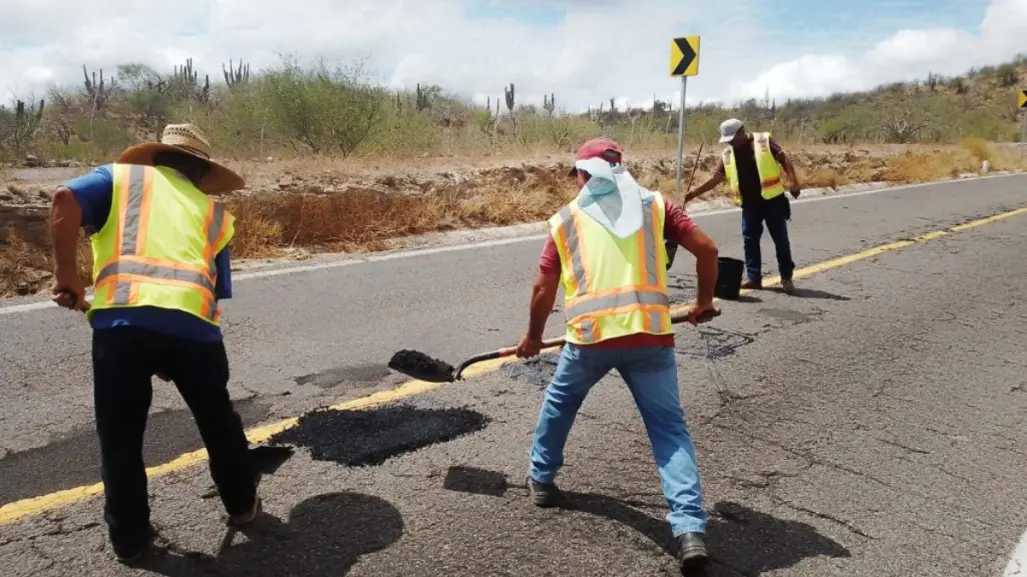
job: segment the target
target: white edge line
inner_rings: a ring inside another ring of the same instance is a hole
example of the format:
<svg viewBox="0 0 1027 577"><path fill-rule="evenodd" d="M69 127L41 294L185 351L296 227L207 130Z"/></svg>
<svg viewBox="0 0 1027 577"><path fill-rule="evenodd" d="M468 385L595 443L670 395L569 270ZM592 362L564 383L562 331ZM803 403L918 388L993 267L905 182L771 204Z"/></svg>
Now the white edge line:
<svg viewBox="0 0 1027 577"><path fill-rule="evenodd" d="M1014 550L1009 554L1007 563L1002 574L1003 577L1014 577L1027 575L1027 530L1021 537Z"/></svg>
<svg viewBox="0 0 1027 577"><path fill-rule="evenodd" d="M337 268L451 252L500 246L544 239L545 233L501 239L457 244L437 247L381 253L311 265L286 266L272 269L231 275L233 283L241 281ZM895 192L940 185L953 185L981 180L1027 176L1023 173L1007 174L975 177L955 180L944 180L926 183L877 188L870 190L838 194L827 194L815 197L792 201L796 204L833 200L840 200L855 197L890 192ZM37 311L57 307L52 301L47 300L0 307L0 315ZM740 208L734 207L725 209L697 212L689 215L696 219L738 212ZM525 223L519 226L531 225L533 223Z"/></svg>

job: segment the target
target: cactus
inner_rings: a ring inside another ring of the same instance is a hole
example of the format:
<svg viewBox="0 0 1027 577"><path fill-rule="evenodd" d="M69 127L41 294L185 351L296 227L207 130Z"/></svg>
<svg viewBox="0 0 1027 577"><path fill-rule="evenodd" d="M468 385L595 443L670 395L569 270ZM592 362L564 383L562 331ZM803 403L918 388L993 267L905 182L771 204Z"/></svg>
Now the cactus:
<svg viewBox="0 0 1027 577"><path fill-rule="evenodd" d="M199 94L198 96L201 101L205 102L209 101L210 97L210 83L209 74L205 74L205 81L202 87L199 88Z"/></svg>
<svg viewBox="0 0 1027 577"><path fill-rule="evenodd" d="M97 73L94 71L91 79L85 65L83 65L84 83L84 89L92 106L98 111L103 110L106 106L112 94L116 87L116 83L113 77L109 79L109 84L105 81L102 67L99 71L99 79L97 79Z"/></svg>
<svg viewBox="0 0 1027 577"><path fill-rule="evenodd" d="M416 88L416 107L419 112L429 108L431 104L430 99L426 91L422 90L421 85L417 83Z"/></svg>
<svg viewBox="0 0 1027 577"><path fill-rule="evenodd" d="M174 65L173 77L177 80L191 84L195 84L199 74L193 70L192 58L187 58L186 62L183 66Z"/></svg>
<svg viewBox="0 0 1027 577"><path fill-rule="evenodd" d="M248 63L244 64L241 59L237 69L233 69L234 62L230 58L227 69L223 66L223 73L226 84L232 89L240 85L248 83L250 74L250 67Z"/></svg>
<svg viewBox="0 0 1027 577"><path fill-rule="evenodd" d="M504 87L505 98L506 104L508 111L512 114L514 109L515 103L515 87L512 81L508 88Z"/></svg>
<svg viewBox="0 0 1027 577"><path fill-rule="evenodd" d="M37 107L26 109L26 103L20 100L16 100L13 125L9 127L9 133L7 137L14 150L19 151L27 150L31 144L42 121L45 101L41 99Z"/></svg>
<svg viewBox="0 0 1027 577"><path fill-rule="evenodd" d="M543 106L549 116L552 117L555 111L555 94L551 94L547 96L544 94L544 104Z"/></svg>
<svg viewBox="0 0 1027 577"><path fill-rule="evenodd" d="M198 76L198 72L194 71L192 58L187 58L186 63L180 66L176 65L173 70L173 74L170 80L176 86L182 89L186 97L195 98L202 102L208 102L210 97L210 82L209 75L205 75L204 85L197 85Z"/></svg>
<svg viewBox="0 0 1027 577"><path fill-rule="evenodd" d="M146 85L148 90L155 92L159 94L163 94L168 91L170 84L169 80L158 75L155 80L147 80Z"/></svg>

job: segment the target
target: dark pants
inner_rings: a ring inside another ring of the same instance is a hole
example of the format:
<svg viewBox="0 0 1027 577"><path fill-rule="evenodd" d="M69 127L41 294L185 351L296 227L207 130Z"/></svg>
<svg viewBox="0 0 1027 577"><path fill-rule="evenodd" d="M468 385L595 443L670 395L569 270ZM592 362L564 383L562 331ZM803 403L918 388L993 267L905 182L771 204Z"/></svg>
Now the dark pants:
<svg viewBox="0 0 1027 577"><path fill-rule="evenodd" d="M787 221L790 216L790 206L786 196L782 196L750 206L742 205L742 234L748 280L761 281L761 252L760 241L762 236L764 221L775 246L779 272L782 280L791 280L795 266L791 254L787 228Z"/></svg>
<svg viewBox="0 0 1027 577"><path fill-rule="evenodd" d="M229 367L224 344L186 341L143 330L124 327L93 332L93 352L95 418L100 445L105 499L105 518L115 550L129 550L141 544L148 536L150 514L143 454L144 433L152 397L152 377L159 372L165 373L175 384L192 413L209 454L210 471L226 510L233 515L247 512L253 505L256 494L256 480L241 419L234 409L227 390Z"/></svg>

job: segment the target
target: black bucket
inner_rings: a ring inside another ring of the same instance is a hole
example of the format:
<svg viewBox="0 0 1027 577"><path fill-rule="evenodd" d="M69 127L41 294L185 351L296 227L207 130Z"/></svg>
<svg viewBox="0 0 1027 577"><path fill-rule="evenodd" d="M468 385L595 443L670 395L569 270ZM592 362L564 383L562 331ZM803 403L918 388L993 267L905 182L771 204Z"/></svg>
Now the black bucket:
<svg viewBox="0 0 1027 577"><path fill-rule="evenodd" d="M718 257L718 280L715 289L715 296L722 299L733 300L739 298L744 268L744 262L738 259L727 257Z"/></svg>

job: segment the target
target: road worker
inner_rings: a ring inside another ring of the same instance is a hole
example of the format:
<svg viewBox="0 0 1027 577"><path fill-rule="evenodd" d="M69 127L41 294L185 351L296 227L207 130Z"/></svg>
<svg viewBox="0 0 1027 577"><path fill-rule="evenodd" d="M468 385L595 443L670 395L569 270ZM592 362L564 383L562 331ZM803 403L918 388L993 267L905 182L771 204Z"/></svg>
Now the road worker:
<svg viewBox="0 0 1027 577"><path fill-rule="evenodd" d="M540 353L544 329L562 281L565 290L566 340L553 379L546 390L530 452L528 487L534 503L543 507L559 505L565 497L553 481L563 463L563 450L577 412L590 389L612 369L617 369L633 395L649 436L670 512L667 518L679 548L678 559L682 569L705 564L707 554L703 537L707 523L695 453L679 397L674 340L667 286L665 236L696 255L699 293L686 312L690 323L705 322L714 311L713 298L718 271L718 248L679 207L665 201L661 194L640 187L622 165L622 150L616 142L603 138L590 140L580 147L572 173L581 187L579 195L549 220L550 233L541 256L540 270L531 299L529 328L517 347L517 356L527 359Z"/></svg>
<svg viewBox="0 0 1027 577"><path fill-rule="evenodd" d="M92 349L96 425L100 446L106 522L114 552L121 562L134 563L148 551L152 538L142 443L152 396L152 377L159 374L173 381L192 413L209 454L210 471L232 525L245 525L258 516L261 506L244 428L228 394L229 366L220 325L220 299L231 298L228 244L234 235L234 217L207 195L241 189L245 183L238 174L210 159L210 145L201 131L193 125L168 125L160 141L132 146L115 161L56 188L51 207L54 247L53 301L64 308L84 310L93 330ZM93 259L94 300L87 306L83 280L79 277L76 246L80 227L90 236Z"/></svg>
<svg viewBox="0 0 1027 577"><path fill-rule="evenodd" d="M747 277L741 288L762 289L762 281L760 244L764 222L775 246L782 289L788 294L794 294L793 274L795 267L791 253L787 222L790 218L790 207L781 178L780 163L789 179L789 191L793 198L798 198L801 189L793 165L777 141L767 132L748 134L739 119L728 119L720 125L720 143L729 145L723 151L713 175L709 180L686 194L685 203L699 197L726 180L729 184L735 203L741 206L741 227Z"/></svg>

